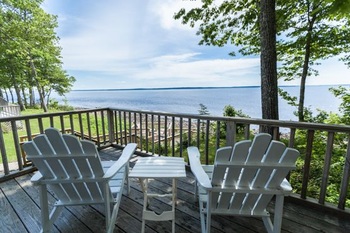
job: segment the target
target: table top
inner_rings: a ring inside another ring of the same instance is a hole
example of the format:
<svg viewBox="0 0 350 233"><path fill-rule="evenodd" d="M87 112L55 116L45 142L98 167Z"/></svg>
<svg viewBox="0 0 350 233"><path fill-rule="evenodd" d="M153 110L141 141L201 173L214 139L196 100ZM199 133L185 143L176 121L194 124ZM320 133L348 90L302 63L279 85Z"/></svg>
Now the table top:
<svg viewBox="0 0 350 233"><path fill-rule="evenodd" d="M184 158L174 157L144 157L137 160L135 165L129 174L129 177L136 178L175 178L186 177L185 165Z"/></svg>

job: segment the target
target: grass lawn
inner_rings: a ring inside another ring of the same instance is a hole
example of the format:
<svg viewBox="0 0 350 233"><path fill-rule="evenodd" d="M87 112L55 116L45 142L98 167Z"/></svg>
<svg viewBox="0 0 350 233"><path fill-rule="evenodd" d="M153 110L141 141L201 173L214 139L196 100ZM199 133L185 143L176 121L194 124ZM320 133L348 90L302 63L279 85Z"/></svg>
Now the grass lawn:
<svg viewBox="0 0 350 233"><path fill-rule="evenodd" d="M7 158L8 162L12 162L17 161L16 152L14 144L13 134L10 125L3 123L2 127L3 131L6 153ZM88 118L87 114L82 114L81 119L83 124L84 132L88 132L87 130L89 125L92 132L96 132L96 124L94 114L89 114L89 121L86 119ZM39 122L37 118L29 120L32 135L40 133L39 128ZM28 109L21 112L21 115L29 115L42 114L45 112L41 109ZM26 126L24 120L20 124L24 127L18 127L17 132L20 139L23 135L25 138L27 134L26 130ZM59 116L53 118L53 123L56 128L61 129L61 119ZM50 117L46 117L42 119L43 127L44 129L50 127ZM63 117L64 127L66 128L70 128L70 119L68 115ZM73 118L75 129L79 129L79 119L78 115L74 115ZM49 113L62 112L62 110L49 110ZM101 122L100 119L98 123L100 131L102 129ZM2 163L2 158L0 158L0 163ZM107 133L109 129L105 129ZM106 118L104 122L107 122Z"/></svg>

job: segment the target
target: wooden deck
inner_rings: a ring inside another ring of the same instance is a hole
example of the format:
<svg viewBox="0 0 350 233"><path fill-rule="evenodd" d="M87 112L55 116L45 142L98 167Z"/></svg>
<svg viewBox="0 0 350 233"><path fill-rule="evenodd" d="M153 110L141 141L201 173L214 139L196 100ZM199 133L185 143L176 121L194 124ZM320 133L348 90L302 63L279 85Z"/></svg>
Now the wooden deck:
<svg viewBox="0 0 350 233"><path fill-rule="evenodd" d="M15 232L21 233L26 232L38 233L41 227L40 218L39 197L38 188L31 184L30 179L33 174L28 174L0 184L0 233ZM332 215L306 208L300 205L292 204L286 201L284 209L282 232L350 232L350 219L344 219L338 218ZM56 221L52 232L92 232L96 233L105 231L105 222L103 206L80 206L66 208ZM191 233L200 232L200 224L198 206L193 197L193 175L187 171L187 177L183 179L178 179L178 200L176 214L176 232L183 233ZM117 220L115 232L128 232L132 233L141 231L141 218L143 203L143 196L141 188L136 179L131 179L131 191L129 196L123 196ZM255 232L266 232L261 219L255 218L231 217L213 216L212 227L212 232L242 232L246 233ZM171 222L158 222L146 221L146 232L171 232ZM150 189L157 192L168 192L171 188L171 180L163 179L159 179L150 182ZM159 213L170 208L170 199L164 198L156 198L151 201L150 208L156 212ZM104 159L116 159L119 153L116 149L108 148L100 152ZM56 199L53 195L49 195L49 202L53 204ZM134 156L134 161L138 158Z"/></svg>

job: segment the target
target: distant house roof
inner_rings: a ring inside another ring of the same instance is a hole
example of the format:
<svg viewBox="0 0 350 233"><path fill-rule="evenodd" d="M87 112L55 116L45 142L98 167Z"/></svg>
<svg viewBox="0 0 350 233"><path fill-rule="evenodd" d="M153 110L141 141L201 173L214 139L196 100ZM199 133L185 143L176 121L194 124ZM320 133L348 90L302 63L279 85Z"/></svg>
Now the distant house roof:
<svg viewBox="0 0 350 233"><path fill-rule="evenodd" d="M0 97L0 106L8 106L8 102L4 99Z"/></svg>

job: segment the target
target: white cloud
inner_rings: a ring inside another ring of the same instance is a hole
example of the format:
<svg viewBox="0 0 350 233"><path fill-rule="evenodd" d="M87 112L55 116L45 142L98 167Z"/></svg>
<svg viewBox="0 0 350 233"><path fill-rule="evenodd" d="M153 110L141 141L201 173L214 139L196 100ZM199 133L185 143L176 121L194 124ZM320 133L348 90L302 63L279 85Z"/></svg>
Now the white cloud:
<svg viewBox="0 0 350 233"><path fill-rule="evenodd" d="M63 49L64 68L78 79L73 89L110 88L163 87L194 86L211 86L260 85L260 63L258 58L234 59L226 55L232 47L219 48L203 46L198 46L199 37L195 35L196 30L173 19L174 13L183 7L188 9L202 5L202 1L162 0L123 1L107 0L102 1L88 0L46 0L43 5L48 12L58 15L59 27L58 32L61 39L60 45ZM308 78L308 84L339 83L350 83L349 71L339 62L332 60L323 63L320 67L320 77ZM294 82L285 84L298 84L298 79Z"/></svg>
<svg viewBox="0 0 350 233"><path fill-rule="evenodd" d="M181 20L174 20L174 14L183 8L187 10L193 8L202 6L202 2L198 0L199 1L181 0L156 0L158 1L153 1L151 5L149 3L150 9L153 13L159 17L159 22L162 28L169 30L179 29L182 30L193 30L190 26L181 24Z"/></svg>

